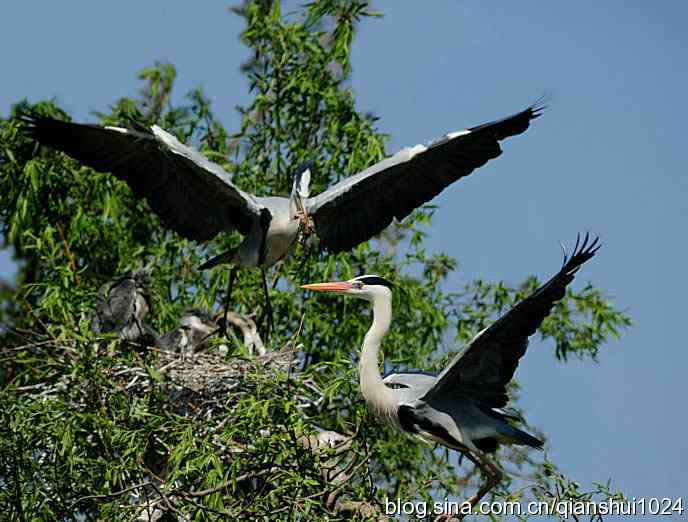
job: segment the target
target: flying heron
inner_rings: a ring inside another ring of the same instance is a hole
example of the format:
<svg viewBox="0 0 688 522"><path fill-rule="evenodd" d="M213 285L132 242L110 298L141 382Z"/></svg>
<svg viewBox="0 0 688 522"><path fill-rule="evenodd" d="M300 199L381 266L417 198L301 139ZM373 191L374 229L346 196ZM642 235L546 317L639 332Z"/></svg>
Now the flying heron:
<svg viewBox="0 0 688 522"><path fill-rule="evenodd" d="M469 501L471 508L501 480L501 472L483 453L495 453L499 443L519 444L542 450L543 442L515 426L520 417L503 408L508 402L506 387L527 347L529 336L533 335L555 303L564 297L566 288L582 264L591 258L599 248L598 237L591 242L587 233L581 244L579 235L570 259L565 253L562 269L546 283L475 337L438 376L422 373L394 373L383 378L378 369L380 344L390 327L392 312L392 284L384 278L373 275L363 275L347 281L302 285L306 290L341 293L372 302L373 322L364 339L359 364L360 387L365 401L375 414L406 432L432 443L438 443L462 453L480 469L486 478L485 483Z"/></svg>
<svg viewBox="0 0 688 522"><path fill-rule="evenodd" d="M246 237L237 248L220 254L199 267L205 269L224 262L232 264L225 303L227 309L236 268L259 267L263 270L263 286L270 326L272 317L264 269L271 266L286 256L296 241L300 231L317 236L322 247L331 253L346 251L380 233L395 219L400 220L441 192L445 187L502 154L499 142L508 137L523 133L545 106L538 103L510 116L461 131L449 133L429 144L406 148L359 173L348 177L316 196L310 197L311 168L308 163L296 170L290 197L261 197L244 192L233 183L231 176L220 167L158 126L127 128L74 123L33 114L23 116L26 132L38 142L63 152L97 171L110 172L130 185L135 195L145 198L167 226L188 239L207 242L223 231L238 231Z"/></svg>

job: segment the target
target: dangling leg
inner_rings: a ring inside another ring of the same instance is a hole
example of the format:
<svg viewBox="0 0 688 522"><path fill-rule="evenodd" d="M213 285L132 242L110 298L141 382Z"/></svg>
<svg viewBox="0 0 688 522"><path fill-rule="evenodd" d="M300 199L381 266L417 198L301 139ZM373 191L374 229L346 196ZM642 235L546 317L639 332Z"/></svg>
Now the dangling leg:
<svg viewBox="0 0 688 522"><path fill-rule="evenodd" d="M233 285L236 275L237 266L233 264L230 271L226 296L225 300L224 309L223 315L219 322L220 330L220 335L224 337L229 340L228 332L227 327L227 314L229 310L230 299Z"/></svg>
<svg viewBox="0 0 688 522"><path fill-rule="evenodd" d="M269 340L270 331L274 332L273 313L270 300L266 274L265 269L261 268L262 284L264 293L265 301L264 310L259 321L259 330L262 326L262 323L267 315L267 326L264 337L266 344Z"/></svg>

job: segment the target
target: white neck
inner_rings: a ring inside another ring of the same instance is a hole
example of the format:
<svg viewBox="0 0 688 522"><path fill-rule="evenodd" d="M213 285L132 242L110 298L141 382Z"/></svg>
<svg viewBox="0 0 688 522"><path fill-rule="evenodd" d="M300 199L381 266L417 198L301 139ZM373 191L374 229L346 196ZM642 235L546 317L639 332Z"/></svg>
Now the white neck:
<svg viewBox="0 0 688 522"><path fill-rule="evenodd" d="M379 351L382 339L389 330L392 312L390 292L376 294L373 303L373 322L364 339L359 366L360 387L365 400L375 413L382 416L390 416L394 418L397 405L392 389L384 384L379 368Z"/></svg>

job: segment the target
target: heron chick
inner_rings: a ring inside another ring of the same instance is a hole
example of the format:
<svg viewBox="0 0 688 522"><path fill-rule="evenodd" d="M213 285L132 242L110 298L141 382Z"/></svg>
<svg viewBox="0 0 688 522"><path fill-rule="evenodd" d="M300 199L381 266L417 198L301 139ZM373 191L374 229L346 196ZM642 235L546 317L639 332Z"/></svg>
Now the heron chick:
<svg viewBox="0 0 688 522"><path fill-rule="evenodd" d="M206 311L198 309L191 309L184 312L180 318L177 327L161 336L157 339L156 344L160 349L171 352L180 352L184 357L208 346L208 341L219 329L217 322Z"/></svg>
<svg viewBox="0 0 688 522"><path fill-rule="evenodd" d="M150 298L151 276L147 270L142 269L133 272L129 272L101 286L98 294L95 314L92 319L92 328L95 333L100 334L114 332L119 334L120 339L132 342L152 343L156 339L156 334L148 325L143 324L143 320L150 310Z"/></svg>
<svg viewBox="0 0 688 522"><path fill-rule="evenodd" d="M361 392L369 408L382 419L392 423L405 432L432 443L437 443L462 453L482 471L487 481L468 501L472 509L501 479L501 471L483 454L495 452L499 443L523 445L542 450L543 442L515 426L521 418L503 409L508 400L506 388L527 348L529 338L549 314L555 303L564 297L567 285L572 282L580 266L592 257L600 246L596 237L592 242L587 234L581 243L579 236L570 259L565 255L562 268L546 283L473 338L469 344L455 356L448 366L437 376L425 373L394 373L383 378L379 370L379 351L382 340L389 330L392 316L392 283L377 275L364 275L345 281L302 285L305 290L343 294L372 302L373 322L364 339L359 364L359 376Z"/></svg>

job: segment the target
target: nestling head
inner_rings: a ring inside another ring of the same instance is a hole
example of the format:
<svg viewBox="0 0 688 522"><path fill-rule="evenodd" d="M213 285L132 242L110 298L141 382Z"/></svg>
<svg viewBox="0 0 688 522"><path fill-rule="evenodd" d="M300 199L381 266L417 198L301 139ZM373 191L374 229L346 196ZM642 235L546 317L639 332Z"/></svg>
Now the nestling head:
<svg viewBox="0 0 688 522"><path fill-rule="evenodd" d="M319 283L302 285L301 288L312 291L337 293L351 296L370 301L372 301L379 297L386 297L391 298L393 284L385 278L375 275L362 275L347 281Z"/></svg>

